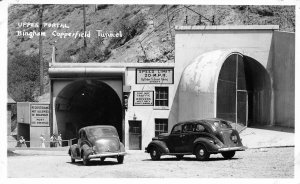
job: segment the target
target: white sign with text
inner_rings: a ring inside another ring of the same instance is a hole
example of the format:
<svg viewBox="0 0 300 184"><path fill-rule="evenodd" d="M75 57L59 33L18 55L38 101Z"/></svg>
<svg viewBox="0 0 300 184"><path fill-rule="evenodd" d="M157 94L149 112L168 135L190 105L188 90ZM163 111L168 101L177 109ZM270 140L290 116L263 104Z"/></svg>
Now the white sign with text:
<svg viewBox="0 0 300 184"><path fill-rule="evenodd" d="M134 97L133 105L136 106L153 106L154 92L155 91L134 91L134 94L133 99Z"/></svg>
<svg viewBox="0 0 300 184"><path fill-rule="evenodd" d="M137 68L136 71L136 84L172 84L174 83L173 78L174 80L174 72L173 68L151 68Z"/></svg>
<svg viewBox="0 0 300 184"><path fill-rule="evenodd" d="M31 104L30 106L30 110L31 126L40 127L47 126L51 125L49 123L49 104Z"/></svg>

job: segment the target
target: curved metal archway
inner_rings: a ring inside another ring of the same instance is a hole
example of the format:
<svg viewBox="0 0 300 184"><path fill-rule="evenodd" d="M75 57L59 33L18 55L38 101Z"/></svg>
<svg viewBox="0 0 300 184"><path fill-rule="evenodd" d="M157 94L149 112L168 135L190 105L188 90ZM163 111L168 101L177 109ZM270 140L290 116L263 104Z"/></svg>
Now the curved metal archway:
<svg viewBox="0 0 300 184"><path fill-rule="evenodd" d="M244 126L248 126L265 125L270 123L271 94L271 81L267 71L259 62L252 58L238 53L233 53L227 57L222 66L219 73L217 87L216 116L217 117L232 121Z"/></svg>

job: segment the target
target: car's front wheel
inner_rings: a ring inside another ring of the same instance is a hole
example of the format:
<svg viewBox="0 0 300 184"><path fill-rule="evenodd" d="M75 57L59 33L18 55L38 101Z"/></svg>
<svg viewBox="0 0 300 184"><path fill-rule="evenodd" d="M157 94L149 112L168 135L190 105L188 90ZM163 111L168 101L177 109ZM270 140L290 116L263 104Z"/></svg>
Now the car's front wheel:
<svg viewBox="0 0 300 184"><path fill-rule="evenodd" d="M235 151L230 151L226 152L223 152L221 153L224 158L226 159L230 159L235 155Z"/></svg>
<svg viewBox="0 0 300 184"><path fill-rule="evenodd" d="M201 161L204 161L209 159L210 155L206 149L203 145L198 145L195 150L195 154L197 159Z"/></svg>
<svg viewBox="0 0 300 184"><path fill-rule="evenodd" d="M159 150L157 149L159 148L153 147L152 147L150 151L150 155L152 160L159 160L161 156L161 154Z"/></svg>
<svg viewBox="0 0 300 184"><path fill-rule="evenodd" d="M71 162L74 163L75 163L75 159L73 158L73 154L72 151L70 157L71 155Z"/></svg>
<svg viewBox="0 0 300 184"><path fill-rule="evenodd" d="M124 155L120 156L118 156L117 159L118 163L121 164L123 163L124 159Z"/></svg>

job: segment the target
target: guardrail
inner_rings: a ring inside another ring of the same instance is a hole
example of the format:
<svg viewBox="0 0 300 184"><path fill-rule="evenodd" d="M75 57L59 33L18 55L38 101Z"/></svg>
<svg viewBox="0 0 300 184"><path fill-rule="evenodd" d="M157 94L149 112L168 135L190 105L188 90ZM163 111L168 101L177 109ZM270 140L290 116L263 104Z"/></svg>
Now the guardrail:
<svg viewBox="0 0 300 184"><path fill-rule="evenodd" d="M61 142L61 146L59 143L60 141L44 141L45 145L45 147L50 147L50 148L71 146L71 145L76 143L73 141L77 139L78 138L75 138L67 140L62 140ZM36 147L42 147L41 142L37 141L25 141L26 146L25 146L18 142L20 141L14 141L8 140L7 148L8 146L8 148L19 147L31 147L32 144L30 143L34 142L36 144L34 145L39 144L39 146L33 146Z"/></svg>

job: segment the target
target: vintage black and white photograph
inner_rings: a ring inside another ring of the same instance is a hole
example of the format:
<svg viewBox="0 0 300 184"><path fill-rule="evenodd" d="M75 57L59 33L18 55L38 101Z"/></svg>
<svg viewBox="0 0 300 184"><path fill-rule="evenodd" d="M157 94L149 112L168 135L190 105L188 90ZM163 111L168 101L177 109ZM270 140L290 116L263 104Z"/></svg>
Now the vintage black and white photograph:
<svg viewBox="0 0 300 184"><path fill-rule="evenodd" d="M162 4L95 4L100 2L85 4L40 4L17 1L12 1L7 4L7 95L6 99L7 131L3 131L7 139L7 178L191 178L218 178L295 179L296 156L295 151L295 35L297 3L279 4L252 5L250 1L246 4L181 4L160 2Z"/></svg>

